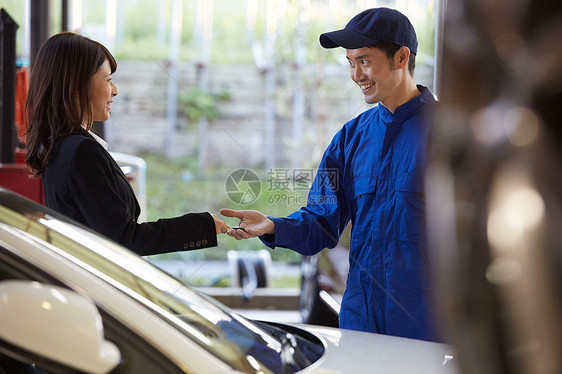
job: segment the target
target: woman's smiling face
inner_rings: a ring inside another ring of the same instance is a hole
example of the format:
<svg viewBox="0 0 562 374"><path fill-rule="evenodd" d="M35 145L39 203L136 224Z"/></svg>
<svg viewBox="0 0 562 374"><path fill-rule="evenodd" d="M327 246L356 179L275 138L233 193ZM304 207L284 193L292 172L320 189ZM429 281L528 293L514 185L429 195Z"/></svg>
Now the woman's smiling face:
<svg viewBox="0 0 562 374"><path fill-rule="evenodd" d="M105 61L94 75L92 78L90 95L92 100L93 121L105 121L110 118L111 105L113 101L113 97L119 94L116 87L112 80L110 63L106 59Z"/></svg>

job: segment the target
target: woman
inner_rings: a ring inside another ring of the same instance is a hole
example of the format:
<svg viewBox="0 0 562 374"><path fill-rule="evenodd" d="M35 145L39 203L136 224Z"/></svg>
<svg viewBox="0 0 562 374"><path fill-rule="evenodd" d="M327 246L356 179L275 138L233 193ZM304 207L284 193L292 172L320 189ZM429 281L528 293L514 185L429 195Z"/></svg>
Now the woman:
<svg viewBox="0 0 562 374"><path fill-rule="evenodd" d="M140 208L132 187L116 162L107 151L105 142L90 131L94 121L104 121L109 119L113 98L118 93L111 76L115 72L117 65L112 55L103 45L86 37L66 31L53 36L44 43L38 52L32 71L26 105L27 116L26 133L27 164L36 177L41 175L46 205L116 241L141 255L146 255L216 246L218 233L226 233L228 226L216 216L208 213L192 213L169 219L161 219L155 222L137 223Z"/></svg>

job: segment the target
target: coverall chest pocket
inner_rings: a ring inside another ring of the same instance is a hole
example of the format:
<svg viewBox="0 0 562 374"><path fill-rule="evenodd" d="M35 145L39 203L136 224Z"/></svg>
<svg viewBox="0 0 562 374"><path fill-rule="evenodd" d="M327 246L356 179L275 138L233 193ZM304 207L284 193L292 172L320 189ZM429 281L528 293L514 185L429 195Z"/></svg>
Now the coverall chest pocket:
<svg viewBox="0 0 562 374"><path fill-rule="evenodd" d="M398 226L400 236L404 235L408 236L413 234L417 235L425 233L425 196L423 175L417 174L405 174L396 179L396 222ZM409 236L410 240L413 237Z"/></svg>
<svg viewBox="0 0 562 374"><path fill-rule="evenodd" d="M373 218L375 215L376 205L377 181L377 177L364 177L355 179L353 183L354 189L354 202L356 205L357 212L355 216L354 228L353 232L359 232L363 233L369 230L373 224Z"/></svg>

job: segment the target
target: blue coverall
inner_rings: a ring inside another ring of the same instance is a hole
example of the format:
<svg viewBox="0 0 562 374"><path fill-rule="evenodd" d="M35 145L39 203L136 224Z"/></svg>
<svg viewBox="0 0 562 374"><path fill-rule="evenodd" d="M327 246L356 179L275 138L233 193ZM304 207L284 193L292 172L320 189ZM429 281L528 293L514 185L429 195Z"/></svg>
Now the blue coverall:
<svg viewBox="0 0 562 374"><path fill-rule="evenodd" d="M332 248L337 245L340 236L350 219L352 223L350 254L350 268L340 314L340 328L351 329L426 340L435 339L428 307L430 293L428 256L425 218L424 169L427 159L430 125L426 119L430 106L436 101L428 88L418 85L421 94L399 107L392 113L381 104L366 111L347 123L335 136L323 156L308 196L307 206L285 218L270 217L275 223L276 235L266 235L260 239L271 248L278 246L292 249L304 255L312 255L327 247Z"/></svg>

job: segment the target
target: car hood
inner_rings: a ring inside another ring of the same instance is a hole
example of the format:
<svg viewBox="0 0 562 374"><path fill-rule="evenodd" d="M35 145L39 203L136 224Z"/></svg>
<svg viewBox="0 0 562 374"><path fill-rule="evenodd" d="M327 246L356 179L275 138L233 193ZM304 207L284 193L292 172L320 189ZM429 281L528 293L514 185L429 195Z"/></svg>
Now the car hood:
<svg viewBox="0 0 562 374"><path fill-rule="evenodd" d="M332 374L342 373L367 374L385 373L402 374L410 373L415 374L429 373L434 374L454 374L459 372L452 347L443 344L356 331L308 325L294 325L313 333L325 343L325 354L310 367L300 372L317 374L321 373Z"/></svg>

